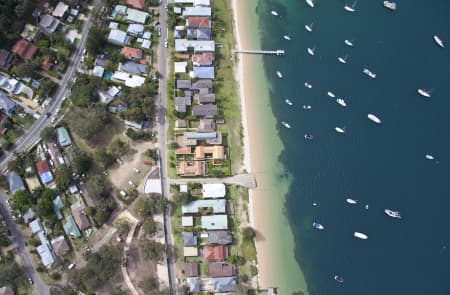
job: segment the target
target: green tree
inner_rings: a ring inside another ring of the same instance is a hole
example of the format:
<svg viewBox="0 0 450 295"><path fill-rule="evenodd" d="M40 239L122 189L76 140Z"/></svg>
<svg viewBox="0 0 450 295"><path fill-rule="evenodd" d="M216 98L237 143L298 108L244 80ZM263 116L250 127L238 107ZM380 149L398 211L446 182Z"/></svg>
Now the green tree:
<svg viewBox="0 0 450 295"><path fill-rule="evenodd" d="M183 205L191 201L191 197L190 197L189 193L181 192L175 192L174 194L173 192L172 198L175 204L179 205Z"/></svg>
<svg viewBox="0 0 450 295"><path fill-rule="evenodd" d="M10 245L10 241L7 228L6 227L4 221L0 220L0 247L5 247Z"/></svg>
<svg viewBox="0 0 450 295"><path fill-rule="evenodd" d="M242 229L243 240L246 241L251 241L256 237L256 233L254 229L251 227L246 227Z"/></svg>
<svg viewBox="0 0 450 295"><path fill-rule="evenodd" d="M46 217L49 217L54 214L53 207L53 199L55 199L57 195L57 191L47 188L41 193L41 196L38 201L37 206L40 214Z"/></svg>
<svg viewBox="0 0 450 295"><path fill-rule="evenodd" d="M125 220L121 220L117 223L116 227L119 234L119 235L123 235L127 234L130 230L130 224Z"/></svg>
<svg viewBox="0 0 450 295"><path fill-rule="evenodd" d="M109 148L109 153L115 158L119 158L124 155L128 153L131 149L129 143L123 141L118 138L116 138L110 143Z"/></svg>
<svg viewBox="0 0 450 295"><path fill-rule="evenodd" d="M150 217L144 222L143 227L144 233L151 236L155 234L156 233L158 228L158 224L156 223L152 217Z"/></svg>
<svg viewBox="0 0 450 295"><path fill-rule="evenodd" d="M95 137L101 133L110 121L110 116L107 112L105 107L100 105L96 105L89 108L84 108L74 107L71 112L67 114L66 118L69 126L70 125L73 131L79 136L90 143Z"/></svg>
<svg viewBox="0 0 450 295"><path fill-rule="evenodd" d="M96 27L93 27L89 32L86 42L86 49L89 54L90 55L95 56L103 51L103 49L106 43L105 34L105 32L100 29Z"/></svg>
<svg viewBox="0 0 450 295"><path fill-rule="evenodd" d="M24 62L26 63L19 64L19 65L15 67L15 74L21 77L28 77L32 74L31 73L35 72L38 66L35 63L31 62Z"/></svg>
<svg viewBox="0 0 450 295"><path fill-rule="evenodd" d="M55 170L54 174L55 178L55 182L60 189L67 189L70 185L72 181L72 171L69 167L65 166L60 166Z"/></svg>
<svg viewBox="0 0 450 295"><path fill-rule="evenodd" d="M22 214L26 212L32 205L30 195L27 191L21 190L19 191L18 191L14 194L12 199L13 201L13 207L19 210Z"/></svg>
<svg viewBox="0 0 450 295"><path fill-rule="evenodd" d="M44 141L51 141L55 139L56 138L55 129L53 126L47 126L41 131L40 136Z"/></svg>
<svg viewBox="0 0 450 295"><path fill-rule="evenodd" d="M0 265L0 274L2 274L0 277L0 285L3 286L7 285L11 285L15 286L16 284L20 279L23 274L22 270L18 264L14 261L13 260L11 261L3 261Z"/></svg>
<svg viewBox="0 0 450 295"><path fill-rule="evenodd" d="M165 245L161 244L161 243L146 239L140 243L140 252L143 258L147 260L151 260L156 262L160 262L164 259L165 255L167 252Z"/></svg>
<svg viewBox="0 0 450 295"><path fill-rule="evenodd" d="M93 163L92 164L92 159L88 154L78 149L74 151L74 157L72 163L74 170L75 168L76 173L80 175L83 174L87 173L91 168Z"/></svg>
<svg viewBox="0 0 450 295"><path fill-rule="evenodd" d="M156 279L152 277L150 277L140 282L140 286L142 289L145 295L149 295L156 294L158 291L158 283Z"/></svg>
<svg viewBox="0 0 450 295"><path fill-rule="evenodd" d="M150 198L147 197L146 199L145 197L137 200L135 204L134 209L139 216L144 217L148 217L152 215L154 211L154 207L155 203L154 199Z"/></svg>

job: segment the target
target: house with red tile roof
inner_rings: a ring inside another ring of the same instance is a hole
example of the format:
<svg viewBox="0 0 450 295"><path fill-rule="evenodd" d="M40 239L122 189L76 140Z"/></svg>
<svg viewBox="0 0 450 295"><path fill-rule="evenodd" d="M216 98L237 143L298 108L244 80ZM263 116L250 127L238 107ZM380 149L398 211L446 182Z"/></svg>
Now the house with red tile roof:
<svg viewBox="0 0 450 295"><path fill-rule="evenodd" d="M212 25L211 24L211 20L208 18L210 17L191 16L193 17L188 17L186 20L186 27L189 28L197 28L195 29L201 28L206 29L204 28L211 29Z"/></svg>
<svg viewBox="0 0 450 295"><path fill-rule="evenodd" d="M126 0L125 2L127 6L137 9L143 9L145 4L145 0Z"/></svg>
<svg viewBox="0 0 450 295"><path fill-rule="evenodd" d="M228 247L220 245L221 246L206 246L203 248L202 255L205 260L210 261L222 261L228 258L229 254L228 251Z"/></svg>
<svg viewBox="0 0 450 295"><path fill-rule="evenodd" d="M143 54L142 50L130 47L123 47L121 51L121 53L125 58L133 60L138 60L142 59L143 55Z"/></svg>
<svg viewBox="0 0 450 295"><path fill-rule="evenodd" d="M206 52L202 53L194 53L191 58L194 66L212 66L215 59L215 54L212 52Z"/></svg>
<svg viewBox="0 0 450 295"><path fill-rule="evenodd" d="M230 277L235 275L236 274L235 267L234 265L219 262L217 263L210 263L208 266L208 276L213 277Z"/></svg>
<svg viewBox="0 0 450 295"><path fill-rule="evenodd" d="M40 177L43 184L48 184L52 182L53 181L53 177L47 161L45 160L41 160L35 164L36 168L37 171Z"/></svg>
<svg viewBox="0 0 450 295"><path fill-rule="evenodd" d="M37 48L34 44L24 39L19 39L12 48L12 52L16 53L19 56L23 59L31 59L36 54Z"/></svg>

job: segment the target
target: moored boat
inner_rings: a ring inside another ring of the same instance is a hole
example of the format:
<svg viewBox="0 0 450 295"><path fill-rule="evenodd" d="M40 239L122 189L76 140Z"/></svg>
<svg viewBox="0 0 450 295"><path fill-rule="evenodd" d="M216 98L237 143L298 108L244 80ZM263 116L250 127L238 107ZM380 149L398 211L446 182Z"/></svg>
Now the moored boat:
<svg viewBox="0 0 450 295"><path fill-rule="evenodd" d="M286 40L289 40L290 42L291 38L287 35L285 35L282 37Z"/></svg>
<svg viewBox="0 0 450 295"><path fill-rule="evenodd" d="M309 24L311 25L305 25L305 29L310 32L312 32L313 27L313 23Z"/></svg>
<svg viewBox="0 0 450 295"><path fill-rule="evenodd" d="M327 94L329 96L333 98L335 98L335 94L332 92L328 91Z"/></svg>
<svg viewBox="0 0 450 295"><path fill-rule="evenodd" d="M312 108L311 105L303 105L302 108L306 110L308 110Z"/></svg>
<svg viewBox="0 0 450 295"><path fill-rule="evenodd" d="M344 279L341 277L337 275L335 275L334 278L334 280L338 282L339 283L344 283Z"/></svg>
<svg viewBox="0 0 450 295"><path fill-rule="evenodd" d="M358 232L354 232L354 237L365 240L369 238L368 237L366 234Z"/></svg>
<svg viewBox="0 0 450 295"><path fill-rule="evenodd" d="M353 42L350 40L346 39L344 42L345 44L351 47L353 47Z"/></svg>
<svg viewBox="0 0 450 295"><path fill-rule="evenodd" d="M307 139L312 140L313 139L313 135L309 134L305 134L304 136L306 140Z"/></svg>
<svg viewBox="0 0 450 295"><path fill-rule="evenodd" d="M293 105L292 101L288 99L285 99L285 103L291 106Z"/></svg>
<svg viewBox="0 0 450 295"><path fill-rule="evenodd" d="M283 76L280 71L276 71L276 76L277 74L278 78L281 78L279 79L283 78Z"/></svg>
<svg viewBox="0 0 450 295"><path fill-rule="evenodd" d="M314 56L315 54L315 48L307 48L307 51L310 55Z"/></svg>
<svg viewBox="0 0 450 295"><path fill-rule="evenodd" d="M352 204L357 204L358 201L350 198L347 198L346 201L347 203Z"/></svg>
<svg viewBox="0 0 450 295"><path fill-rule="evenodd" d="M401 219L401 216L399 211L394 211L389 209L385 209L384 211L386 215L387 215L394 218Z"/></svg>
<svg viewBox="0 0 450 295"><path fill-rule="evenodd" d="M434 160L434 156L430 155L432 154L427 154L426 153L425 158L429 160Z"/></svg>
<svg viewBox="0 0 450 295"><path fill-rule="evenodd" d="M272 15L277 16L279 15L277 11L273 10L271 12Z"/></svg>
<svg viewBox="0 0 450 295"><path fill-rule="evenodd" d="M313 227L317 229L322 230L324 229L324 226L319 223L313 222Z"/></svg>
<svg viewBox="0 0 450 295"><path fill-rule="evenodd" d="M286 123L288 122L282 121L281 124L286 128L290 129L291 128L290 124Z"/></svg>
<svg viewBox="0 0 450 295"><path fill-rule="evenodd" d="M310 7L314 8L314 4L315 5L313 0L306 0L306 2Z"/></svg>
<svg viewBox="0 0 450 295"><path fill-rule="evenodd" d="M345 133L345 129L340 127L335 127L336 132L341 133Z"/></svg>
<svg viewBox="0 0 450 295"><path fill-rule="evenodd" d="M307 82L304 83L304 84L306 88L307 88L311 89L312 87L312 85Z"/></svg>
<svg viewBox="0 0 450 295"><path fill-rule="evenodd" d="M368 69L366 68L364 68L363 71L363 73L370 77L370 78L374 79L376 78L376 74Z"/></svg>
<svg viewBox="0 0 450 295"><path fill-rule="evenodd" d="M422 96L429 98L431 97L431 94L427 91L424 89L418 89L417 92Z"/></svg>
<svg viewBox="0 0 450 295"><path fill-rule="evenodd" d="M443 48L445 47L443 41L436 35L433 36L433 37L436 43L442 48Z"/></svg>
<svg viewBox="0 0 450 295"><path fill-rule="evenodd" d="M349 12L355 12L355 9L354 8L357 2L356 0L351 6L347 5L344 6L344 9Z"/></svg>
<svg viewBox="0 0 450 295"><path fill-rule="evenodd" d="M394 2L384 1L383 3L384 7L385 7L393 11L395 11L397 7L396 3Z"/></svg>
<svg viewBox="0 0 450 295"><path fill-rule="evenodd" d="M340 98L339 98L335 100L337 101L336 102L340 105L344 107L348 106L347 105L344 99Z"/></svg>
<svg viewBox="0 0 450 295"><path fill-rule="evenodd" d="M375 115L370 113L366 116L368 116L368 119L375 123L380 124L381 124L381 120Z"/></svg>

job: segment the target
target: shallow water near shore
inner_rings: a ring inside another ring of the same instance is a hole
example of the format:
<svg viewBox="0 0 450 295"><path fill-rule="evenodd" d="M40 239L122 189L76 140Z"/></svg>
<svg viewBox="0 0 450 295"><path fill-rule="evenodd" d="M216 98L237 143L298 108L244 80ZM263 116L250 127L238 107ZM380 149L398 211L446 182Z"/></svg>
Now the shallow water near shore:
<svg viewBox="0 0 450 295"><path fill-rule="evenodd" d="M450 28L448 19L450 1L436 0L432 4L424 2L399 2L397 11L393 12L384 8L381 1L358 1L354 14L344 11L345 1L316 1L316 8L309 8L303 0L259 0L257 9L259 32L262 38L262 50L285 49L288 54L283 57L267 56L263 58L270 104L284 148L275 173L271 174L273 187L290 191L280 200L286 200L285 211L294 235L296 260L305 275L310 294L450 294L450 235L448 229L450 222L450 185L450 141L448 135L450 128L450 83ZM281 285L296 284L288 269L273 275L287 279ZM382 212L386 208L398 210L404 217L400 220L390 218ZM343 108L327 95L328 90L343 98L348 106ZM380 126L367 120L367 113L374 113L383 121ZM416 94L419 87L430 90L432 97L427 99ZM435 34L439 35L448 48L442 49L432 40ZM364 241L353 238L354 231L366 233L370 239ZM368 68L377 74L376 79L371 79L362 73L363 68ZM312 230L312 222L319 222L326 227L323 231ZM283 120L289 122L293 129L285 129L278 123ZM352 206L344 201L348 197L358 200L358 204ZM337 274L345 278L342 285L332 278ZM306 31L303 25L313 23L313 33ZM354 48L344 45L345 38L353 41ZM308 55L306 47L315 48L315 56ZM342 64L336 59L347 55L347 64ZM305 140L304 133L315 135L312 141ZM345 128L345 134L336 133L334 127ZM274 73L278 70L283 73L284 79L278 79ZM435 160L425 160L425 154L434 154ZM295 104L291 107L283 102L287 97ZM301 109L304 104L312 105L312 109L308 111ZM305 80L313 85L312 89L304 88ZM289 259L287 252L276 259ZM278 18L270 14L271 9L279 13ZM284 40L282 35L289 35L292 41Z"/></svg>

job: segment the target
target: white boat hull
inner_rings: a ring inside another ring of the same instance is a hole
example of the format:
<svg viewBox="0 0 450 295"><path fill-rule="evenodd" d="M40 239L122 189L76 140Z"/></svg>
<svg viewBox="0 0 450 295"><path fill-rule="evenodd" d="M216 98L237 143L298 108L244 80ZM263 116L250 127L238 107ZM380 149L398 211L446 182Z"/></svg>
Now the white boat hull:
<svg viewBox="0 0 450 295"><path fill-rule="evenodd" d="M358 232L354 232L354 237L365 240L368 239L368 236L365 234Z"/></svg>
<svg viewBox="0 0 450 295"><path fill-rule="evenodd" d="M331 92L327 92L327 95L330 97L335 98L335 94Z"/></svg>
<svg viewBox="0 0 450 295"><path fill-rule="evenodd" d="M368 114L368 119L375 123L380 124L381 124L381 120L376 116L373 114Z"/></svg>
<svg viewBox="0 0 450 295"><path fill-rule="evenodd" d="M351 199L352 198L347 198L346 201L347 203L352 204L357 204L357 200Z"/></svg>

